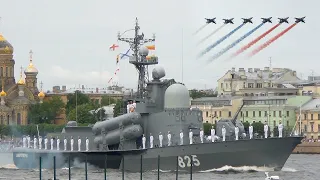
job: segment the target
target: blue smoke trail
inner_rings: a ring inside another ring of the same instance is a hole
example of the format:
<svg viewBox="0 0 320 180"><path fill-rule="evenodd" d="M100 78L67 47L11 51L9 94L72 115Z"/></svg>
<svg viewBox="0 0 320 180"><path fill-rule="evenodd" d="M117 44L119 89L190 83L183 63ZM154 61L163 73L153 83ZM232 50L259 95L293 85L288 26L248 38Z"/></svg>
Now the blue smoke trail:
<svg viewBox="0 0 320 180"><path fill-rule="evenodd" d="M256 27L250 31L246 33L246 34L241 37L225 48L215 55L209 59L209 63L210 62L218 58L232 48L243 40L257 30L265 24L263 23L260 24Z"/></svg>
<svg viewBox="0 0 320 180"><path fill-rule="evenodd" d="M202 52L198 55L198 58L202 57L204 55L212 49L218 45L234 33L246 24L244 23L242 24L236 28L220 39L213 44L208 47Z"/></svg>

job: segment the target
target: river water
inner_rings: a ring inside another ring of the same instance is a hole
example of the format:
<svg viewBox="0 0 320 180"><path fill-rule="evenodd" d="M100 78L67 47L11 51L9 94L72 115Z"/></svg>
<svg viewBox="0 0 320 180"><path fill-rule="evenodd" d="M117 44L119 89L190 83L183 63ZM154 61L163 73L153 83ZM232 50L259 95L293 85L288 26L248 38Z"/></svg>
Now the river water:
<svg viewBox="0 0 320 180"><path fill-rule="evenodd" d="M265 180L265 171L269 172L269 175L275 175L280 177L280 179L289 180L320 180L320 155L312 155L292 154L282 170L274 172L267 168L261 167L235 167L235 168L226 166L218 169L215 169L209 172L199 172L193 174L193 180L234 180L238 179L249 180ZM0 179L13 180L31 179L35 180L39 179L39 170L36 169L32 170L21 170L16 168L13 163L11 153L0 153ZM73 180L85 180L84 164L79 164L79 167L75 167L71 169L71 176ZM88 168L88 179L93 180L100 180L104 179L104 174L103 170L94 168L89 165ZM107 172L107 180L122 180L122 175L121 171L108 169ZM62 180L68 180L68 168L57 169L57 179ZM160 179L165 180L175 180L175 173L169 172L160 172ZM140 179L140 173L131 173L125 172L125 180L135 180ZM46 180L53 179L53 170L42 170L42 179ZM143 174L143 179L148 180L157 179L157 171L153 172L147 172ZM185 173L181 173L179 176L179 180L190 180L190 174Z"/></svg>

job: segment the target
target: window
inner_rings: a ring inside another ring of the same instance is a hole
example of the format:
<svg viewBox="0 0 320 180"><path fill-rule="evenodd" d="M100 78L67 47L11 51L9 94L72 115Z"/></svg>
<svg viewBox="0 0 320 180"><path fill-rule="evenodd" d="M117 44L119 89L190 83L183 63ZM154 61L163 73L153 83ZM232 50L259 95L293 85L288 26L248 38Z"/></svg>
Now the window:
<svg viewBox="0 0 320 180"><path fill-rule="evenodd" d="M215 111L214 113L214 117L217 117L217 112Z"/></svg>
<svg viewBox="0 0 320 180"><path fill-rule="evenodd" d="M208 117L208 111L206 111L206 117Z"/></svg>
<svg viewBox="0 0 320 180"><path fill-rule="evenodd" d="M276 127L276 121L274 119L273 123L273 127Z"/></svg>
<svg viewBox="0 0 320 180"><path fill-rule="evenodd" d="M244 89L246 84L246 83L244 81L243 86Z"/></svg>
<svg viewBox="0 0 320 180"><path fill-rule="evenodd" d="M246 117L248 117L248 111L246 111Z"/></svg>
<svg viewBox="0 0 320 180"><path fill-rule="evenodd" d="M6 77L8 77L8 67L6 67L5 71L6 69L5 76Z"/></svg>
<svg viewBox="0 0 320 180"><path fill-rule="evenodd" d="M289 113L290 115L289 111L286 111L286 116L289 117Z"/></svg>
<svg viewBox="0 0 320 180"><path fill-rule="evenodd" d="M255 111L253 111L253 117L255 117Z"/></svg>
<svg viewBox="0 0 320 180"><path fill-rule="evenodd" d="M304 125L304 131L307 132L307 125Z"/></svg>
<svg viewBox="0 0 320 180"><path fill-rule="evenodd" d="M229 117L231 117L231 111L229 111L228 114Z"/></svg>
<svg viewBox="0 0 320 180"><path fill-rule="evenodd" d="M304 118L306 121L307 117L307 114L304 114Z"/></svg>
<svg viewBox="0 0 320 180"><path fill-rule="evenodd" d="M221 83L221 88L223 88L223 83Z"/></svg>
<svg viewBox="0 0 320 180"><path fill-rule="evenodd" d="M240 115L242 118L243 116L243 112L241 110Z"/></svg>
<svg viewBox="0 0 320 180"><path fill-rule="evenodd" d="M220 110L219 113L219 117L223 116L221 115L222 113Z"/></svg>
<svg viewBox="0 0 320 180"><path fill-rule="evenodd" d="M22 124L21 119L21 114L19 113L17 113L17 124L20 125Z"/></svg>
<svg viewBox="0 0 320 180"><path fill-rule="evenodd" d="M262 83L257 83L256 87L258 88L262 88Z"/></svg>
<svg viewBox="0 0 320 180"><path fill-rule="evenodd" d="M289 127L289 123L288 119L286 123L287 125L285 126Z"/></svg>
<svg viewBox="0 0 320 180"><path fill-rule="evenodd" d="M259 111L259 117L261 117L261 111Z"/></svg>
<svg viewBox="0 0 320 180"><path fill-rule="evenodd" d="M267 113L268 114L266 110L264 114L266 114L263 116L267 117Z"/></svg>
<svg viewBox="0 0 320 180"><path fill-rule="evenodd" d="M282 117L282 111L279 111L279 117Z"/></svg>
<svg viewBox="0 0 320 180"><path fill-rule="evenodd" d="M208 123L208 121L205 122Z"/></svg>
<svg viewBox="0 0 320 180"><path fill-rule="evenodd" d="M276 111L273 111L273 117L276 117Z"/></svg>
<svg viewBox="0 0 320 180"><path fill-rule="evenodd" d="M310 124L310 131L313 132L314 132L314 123L312 121Z"/></svg>
<svg viewBox="0 0 320 180"><path fill-rule="evenodd" d="M10 125L10 117L11 116L7 115L7 125Z"/></svg>
<svg viewBox="0 0 320 180"><path fill-rule="evenodd" d="M313 120L313 114L311 114L311 120Z"/></svg>
<svg viewBox="0 0 320 180"><path fill-rule="evenodd" d="M318 113L318 120L320 120L320 113ZM320 129L319 130L320 132Z"/></svg>
<svg viewBox="0 0 320 180"><path fill-rule="evenodd" d="M320 124L318 124L318 133L320 130Z"/></svg>
<svg viewBox="0 0 320 180"><path fill-rule="evenodd" d="M254 83L248 83L248 88L254 88Z"/></svg>

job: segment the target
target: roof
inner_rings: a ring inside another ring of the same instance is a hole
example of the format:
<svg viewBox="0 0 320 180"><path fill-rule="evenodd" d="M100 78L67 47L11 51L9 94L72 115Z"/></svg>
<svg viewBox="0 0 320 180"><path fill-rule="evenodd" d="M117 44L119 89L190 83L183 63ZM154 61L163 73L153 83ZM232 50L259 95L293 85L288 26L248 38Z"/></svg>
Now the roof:
<svg viewBox="0 0 320 180"><path fill-rule="evenodd" d="M203 97L194 99L191 101L204 101L202 102L207 101L222 101L236 99L242 98L242 96L223 96L221 97Z"/></svg>
<svg viewBox="0 0 320 180"><path fill-rule="evenodd" d="M246 96L245 95L244 100L268 100L283 99L287 99L291 97L295 97L293 96Z"/></svg>
<svg viewBox="0 0 320 180"><path fill-rule="evenodd" d="M320 99L314 99L305 104L301 107L301 110L309 110L316 111L320 111Z"/></svg>

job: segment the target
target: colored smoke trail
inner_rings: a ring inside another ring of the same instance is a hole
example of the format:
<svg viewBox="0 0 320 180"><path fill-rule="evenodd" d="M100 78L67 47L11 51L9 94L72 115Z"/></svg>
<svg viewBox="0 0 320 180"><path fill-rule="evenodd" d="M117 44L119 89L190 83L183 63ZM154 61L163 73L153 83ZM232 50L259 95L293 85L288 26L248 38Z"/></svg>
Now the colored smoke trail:
<svg viewBox="0 0 320 180"><path fill-rule="evenodd" d="M208 47L202 52L198 55L198 58L202 57L204 55L212 49L218 45L234 33L246 24L244 23L242 24L236 28L220 39L213 44Z"/></svg>
<svg viewBox="0 0 320 180"><path fill-rule="evenodd" d="M265 43L260 46L254 50L249 54L249 57L251 57L259 52L268 46L282 36L295 26L298 24L296 23L293 24L278 34Z"/></svg>
<svg viewBox="0 0 320 180"><path fill-rule="evenodd" d="M247 49L249 48L263 38L270 33L279 26L282 24L280 23L277 24L271 28L261 35L259 36L255 39L246 45L244 46L231 56L231 58L235 57L242 53L243 52Z"/></svg>
<svg viewBox="0 0 320 180"><path fill-rule="evenodd" d="M232 48L243 40L257 30L265 24L266 23L262 23L260 24L251 30L241 37L225 48L211 58L209 59L209 63L210 62L218 58Z"/></svg>
<svg viewBox="0 0 320 180"><path fill-rule="evenodd" d="M193 35L195 35L208 25L207 23L205 24L198 29Z"/></svg>
<svg viewBox="0 0 320 180"><path fill-rule="evenodd" d="M215 34L225 26L227 24L224 24L222 25L211 33L198 42L197 46L198 45L200 44L210 37Z"/></svg>

